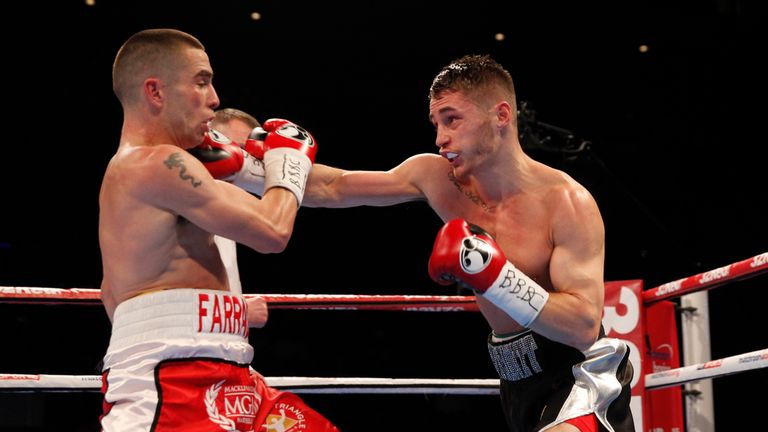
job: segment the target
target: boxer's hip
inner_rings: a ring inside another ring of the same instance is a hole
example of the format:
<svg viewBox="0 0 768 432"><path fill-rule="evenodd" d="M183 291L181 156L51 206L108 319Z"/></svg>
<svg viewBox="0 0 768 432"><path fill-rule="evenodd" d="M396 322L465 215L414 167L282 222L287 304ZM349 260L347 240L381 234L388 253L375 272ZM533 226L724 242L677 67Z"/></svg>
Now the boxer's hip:
<svg viewBox="0 0 768 432"><path fill-rule="evenodd" d="M248 342L247 306L242 296L236 296L224 291L193 289L170 289L137 296L118 305L113 316L113 326L109 347L104 359L104 370L126 363L154 363L173 358L215 358L239 364L250 364L254 353Z"/></svg>

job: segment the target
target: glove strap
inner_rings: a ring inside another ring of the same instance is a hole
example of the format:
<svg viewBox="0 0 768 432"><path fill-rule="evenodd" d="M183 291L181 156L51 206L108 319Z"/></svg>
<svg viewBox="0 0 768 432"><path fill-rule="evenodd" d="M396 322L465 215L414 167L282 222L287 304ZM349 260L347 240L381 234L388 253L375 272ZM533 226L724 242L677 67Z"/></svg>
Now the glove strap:
<svg viewBox="0 0 768 432"><path fill-rule="evenodd" d="M249 192L263 197L265 184L265 166L264 162L244 152L243 166L239 172L223 180L230 182L239 187Z"/></svg>
<svg viewBox="0 0 768 432"><path fill-rule="evenodd" d="M310 171L312 167L312 163L308 156L296 149L285 147L279 147L267 151L264 156L265 170L265 192L274 187L282 187L291 191L296 197L298 206L300 206L303 198L306 182Z"/></svg>
<svg viewBox="0 0 768 432"><path fill-rule="evenodd" d="M536 318L547 301L549 296L548 292L534 281L507 261L493 284L481 295L506 313L524 327L528 327Z"/></svg>

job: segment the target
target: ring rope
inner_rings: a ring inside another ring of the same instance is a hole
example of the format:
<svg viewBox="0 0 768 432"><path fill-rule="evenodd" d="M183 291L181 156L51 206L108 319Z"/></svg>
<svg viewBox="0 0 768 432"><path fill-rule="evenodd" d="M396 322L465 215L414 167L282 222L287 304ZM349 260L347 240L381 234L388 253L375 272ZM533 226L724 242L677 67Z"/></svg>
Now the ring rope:
<svg viewBox="0 0 768 432"><path fill-rule="evenodd" d="M245 294L245 298L254 297L263 297L271 309L342 310L428 311L439 312L467 311L474 312L479 311L474 296L389 295L272 294ZM717 287L731 281L743 279L768 271L768 251L742 261L667 283L643 292L643 300L646 305L706 289ZM61 288L0 286L0 303L67 304L100 304L100 290L84 288Z"/></svg>
<svg viewBox="0 0 768 432"><path fill-rule="evenodd" d="M299 393L348 394L448 394L487 395L498 394L499 379L405 379L383 378L332 378L310 377L265 377L266 381L270 386ZM707 362L645 375L645 386L648 391L683 384L689 382L719 377L741 372L768 367L768 348ZM0 374L0 391L82 391L97 390L101 389L102 379L100 375L57 375L35 374Z"/></svg>
<svg viewBox="0 0 768 432"><path fill-rule="evenodd" d="M645 376L645 386L646 390L653 390L682 384L703 379L714 378L750 370L768 367L768 348L732 356L721 359L674 369L652 373Z"/></svg>
<svg viewBox="0 0 768 432"><path fill-rule="evenodd" d="M334 310L341 310L442 312L479 311L474 296L393 295L342 295L320 294L244 294L245 298L258 297L264 298L271 309ZM101 304L99 289L76 288L65 289L61 288L0 286L0 303L44 304L48 305L69 304Z"/></svg>
<svg viewBox="0 0 768 432"><path fill-rule="evenodd" d="M469 395L499 395L499 379L405 379L383 378L337 378L315 377L264 377L266 383L274 388L305 394L446 394ZM97 391L101 389L103 378L99 375L57 375L35 374L0 374L0 392L12 391L17 392L54 392Z"/></svg>
<svg viewBox="0 0 768 432"><path fill-rule="evenodd" d="M404 393L469 394L498 394L499 379L455 380L451 379L326 378L287 377L266 378L270 386L300 393L400 394ZM473 296L362 295L286 294L268 294L260 295L246 294L245 297L263 297L272 309L365 310L434 311L479 311ZM748 278L768 270L768 252L736 263L664 284L644 292L643 297L645 305L722 285L730 281ZM716 360L645 375L646 390L653 390L705 379L718 377L755 369L768 367L768 348ZM97 390L101 388L101 376L92 375L0 374L0 391L60 391ZM65 304L69 303L100 304L100 290L77 288L12 287L0 286L0 303Z"/></svg>
<svg viewBox="0 0 768 432"><path fill-rule="evenodd" d="M729 282L755 276L768 270L768 251L747 259L705 272L666 283L643 292L644 304L649 305L659 301L682 296L706 289L714 288Z"/></svg>

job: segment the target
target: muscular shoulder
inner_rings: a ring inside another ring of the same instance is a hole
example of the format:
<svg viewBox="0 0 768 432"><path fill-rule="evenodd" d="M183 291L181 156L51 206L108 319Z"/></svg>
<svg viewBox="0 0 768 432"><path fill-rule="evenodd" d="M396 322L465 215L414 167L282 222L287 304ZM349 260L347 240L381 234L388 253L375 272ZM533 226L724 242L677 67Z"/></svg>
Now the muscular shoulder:
<svg viewBox="0 0 768 432"><path fill-rule="evenodd" d="M586 188L564 172L556 171L556 180L548 193L548 200L552 213L553 226L555 233L572 235L598 236L603 237L603 221L597 204L594 198Z"/></svg>
<svg viewBox="0 0 768 432"><path fill-rule="evenodd" d="M586 211L588 212L597 210L597 205L594 199L588 190L574 179L564 172L557 170L553 170L551 174L547 195L547 200L553 211L563 216L574 215Z"/></svg>
<svg viewBox="0 0 768 432"><path fill-rule="evenodd" d="M176 155L186 154L186 151L178 147L171 145L158 145L154 146L128 146L120 150L116 156L118 163L137 172L145 170L153 170L164 165L165 161L172 158Z"/></svg>
<svg viewBox="0 0 768 432"><path fill-rule="evenodd" d="M434 154L423 153L412 156L403 161L399 167L404 167L415 172L423 173L430 172L435 169L445 168L448 169L450 164L441 156Z"/></svg>
<svg viewBox="0 0 768 432"><path fill-rule="evenodd" d="M434 174L444 171L449 172L451 167L444 158L437 154L424 154L418 154L410 157L404 161L391 171L401 174L403 178L408 179L412 184L417 185L421 190L428 186L437 178L445 178Z"/></svg>
<svg viewBox="0 0 768 432"><path fill-rule="evenodd" d="M130 173L130 178L135 178L139 177L146 171L151 171L162 165L163 161L175 152L184 151L179 148L171 145L145 146L140 146L122 145L111 161L109 169L121 173Z"/></svg>
<svg viewBox="0 0 768 432"><path fill-rule="evenodd" d="M202 185L204 169L200 163L186 151L178 147L170 145L158 145L150 147L128 147L120 150L113 161L121 183L127 192L152 200L153 196L168 197L174 191L197 188Z"/></svg>

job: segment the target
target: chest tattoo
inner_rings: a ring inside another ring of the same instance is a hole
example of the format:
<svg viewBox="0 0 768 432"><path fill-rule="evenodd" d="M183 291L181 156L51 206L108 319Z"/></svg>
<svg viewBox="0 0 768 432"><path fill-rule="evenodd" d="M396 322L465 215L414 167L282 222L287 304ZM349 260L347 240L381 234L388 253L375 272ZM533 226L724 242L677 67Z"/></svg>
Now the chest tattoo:
<svg viewBox="0 0 768 432"><path fill-rule="evenodd" d="M482 208L485 212L489 212L494 211L495 207L489 205L483 201L481 197L470 190L465 190L458 181L452 172L448 172L448 178L461 193L476 205Z"/></svg>

